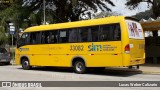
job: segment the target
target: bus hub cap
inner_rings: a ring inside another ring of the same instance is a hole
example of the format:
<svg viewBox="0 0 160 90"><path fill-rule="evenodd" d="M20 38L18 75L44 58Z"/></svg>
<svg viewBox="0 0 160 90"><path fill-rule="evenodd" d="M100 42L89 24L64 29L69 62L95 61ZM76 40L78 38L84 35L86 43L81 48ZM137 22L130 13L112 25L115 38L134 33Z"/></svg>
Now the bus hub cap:
<svg viewBox="0 0 160 90"><path fill-rule="evenodd" d="M29 64L29 62L28 61L24 61L24 66L28 66Z"/></svg>
<svg viewBox="0 0 160 90"><path fill-rule="evenodd" d="M80 62L79 61L76 65L76 70L80 72L83 71L83 64Z"/></svg>

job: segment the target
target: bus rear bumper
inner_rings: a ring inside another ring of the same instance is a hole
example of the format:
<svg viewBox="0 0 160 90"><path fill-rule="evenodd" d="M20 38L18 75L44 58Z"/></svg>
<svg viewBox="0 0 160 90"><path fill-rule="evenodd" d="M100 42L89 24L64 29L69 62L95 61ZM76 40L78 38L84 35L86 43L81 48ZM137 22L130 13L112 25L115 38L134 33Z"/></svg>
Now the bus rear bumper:
<svg viewBox="0 0 160 90"><path fill-rule="evenodd" d="M138 59L130 60L130 62L129 66L132 66L141 65L145 63L145 58L136 58Z"/></svg>

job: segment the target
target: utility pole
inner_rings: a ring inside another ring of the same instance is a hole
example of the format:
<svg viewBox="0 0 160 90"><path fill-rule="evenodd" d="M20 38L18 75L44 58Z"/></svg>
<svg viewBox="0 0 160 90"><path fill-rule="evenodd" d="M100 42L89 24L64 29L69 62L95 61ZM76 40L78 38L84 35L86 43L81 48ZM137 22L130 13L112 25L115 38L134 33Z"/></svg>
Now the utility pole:
<svg viewBox="0 0 160 90"><path fill-rule="evenodd" d="M13 56L14 52L14 48L13 44L14 40L13 42L13 37L15 33L15 27L13 23L9 23L10 34L12 35L12 44L11 49L12 47L11 51L12 55L12 59L14 60L14 54Z"/></svg>
<svg viewBox="0 0 160 90"><path fill-rule="evenodd" d="M45 15L45 0L43 0L43 11L44 21L43 23L45 26L46 22L45 18L46 20Z"/></svg>

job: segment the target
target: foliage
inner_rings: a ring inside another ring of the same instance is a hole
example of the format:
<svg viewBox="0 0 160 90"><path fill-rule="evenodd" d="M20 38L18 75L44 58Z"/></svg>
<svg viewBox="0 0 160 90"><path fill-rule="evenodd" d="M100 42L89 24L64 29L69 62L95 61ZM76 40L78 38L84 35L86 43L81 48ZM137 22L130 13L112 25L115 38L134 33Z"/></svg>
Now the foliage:
<svg viewBox="0 0 160 90"><path fill-rule="evenodd" d="M65 22L72 21L76 21L82 19L81 17L85 14L89 16L90 18L92 13L88 12L89 11L94 11L93 13L97 11L97 10L106 11L111 11L111 10L108 6L109 3L111 6L115 6L111 0L44 0L46 1L45 6L46 4L46 22L51 23ZM41 25L43 21L43 0L14 0L14 3L10 4L4 4L0 3L0 24L1 26L5 26L9 23L6 22L11 22L15 23L15 26L18 34L18 29L21 28L25 29L26 28L30 26L37 25Z"/></svg>
<svg viewBox="0 0 160 90"><path fill-rule="evenodd" d="M111 10L107 5L106 3L110 4L111 6L115 6L111 0L46 0L46 15L52 18L48 18L50 19L56 19L54 20L49 21L47 17L47 19L48 21L53 22L60 22L75 21L80 19L81 14L84 14L86 11L91 10L95 11L95 12L99 9L103 11L111 11ZM42 9L43 4L43 0L37 0L31 1L27 0L29 1L24 1L23 6L29 8L29 10L34 12L34 14L38 14L43 12L40 11L43 11L43 7ZM91 15L91 13L86 13L89 15Z"/></svg>
<svg viewBox="0 0 160 90"><path fill-rule="evenodd" d="M116 12L102 12L97 14L93 17L96 18L101 18L111 16L118 16L122 15Z"/></svg>
<svg viewBox="0 0 160 90"><path fill-rule="evenodd" d="M56 23L72 21L76 21L82 19L81 17L85 14L91 17L92 14L93 13L99 11L97 10L106 11L111 11L111 8L108 7L108 5L113 6L115 6L113 2L110 0L45 0L46 16L46 22L51 23ZM16 36L19 36L17 35L19 32L19 28L23 28L24 29L31 26L36 25L41 25L43 21L43 0L13 0L15 1L11 4L4 4L0 3L0 25L3 29L4 28L8 29L8 23L13 22L16 30ZM87 12L90 11L94 11L91 13L92 12Z"/></svg>
<svg viewBox="0 0 160 90"><path fill-rule="evenodd" d="M127 0L126 6L127 5L129 9L133 10L133 9L137 8L137 7L140 3L144 2L148 3L148 7L150 7L150 4L155 18L159 16L160 16L160 0Z"/></svg>
<svg viewBox="0 0 160 90"><path fill-rule="evenodd" d="M1 25L0 27L0 46L1 46L6 44L8 39L6 35L5 36L5 31L3 27Z"/></svg>
<svg viewBox="0 0 160 90"><path fill-rule="evenodd" d="M141 12L136 14L137 15L131 16L139 20L144 19L148 20L151 16L153 19L153 14L152 10L146 10L145 12Z"/></svg>

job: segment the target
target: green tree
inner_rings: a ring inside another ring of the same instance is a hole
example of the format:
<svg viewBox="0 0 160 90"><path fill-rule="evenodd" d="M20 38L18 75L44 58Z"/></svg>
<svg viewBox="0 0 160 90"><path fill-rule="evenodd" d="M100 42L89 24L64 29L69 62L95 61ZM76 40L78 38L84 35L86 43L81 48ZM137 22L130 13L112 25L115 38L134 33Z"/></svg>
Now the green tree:
<svg viewBox="0 0 160 90"><path fill-rule="evenodd" d="M122 15L116 12L102 12L97 14L93 17L96 18L101 18L111 16L118 16Z"/></svg>
<svg viewBox="0 0 160 90"><path fill-rule="evenodd" d="M115 6L111 0L46 0L46 16L48 16L52 18L51 22L55 21L53 22L63 22L74 21L79 20L79 16L83 13L88 10L92 10L96 12L98 9L99 8L101 9L99 10L106 11L111 11L111 10L107 5L106 3L108 3L112 6ZM42 12L40 11L43 11L43 7L42 9L43 4L43 0L35 0L31 1L24 1L24 2L23 6L28 8L29 10L34 12L34 14L38 14ZM57 19L55 20L52 19Z"/></svg>
<svg viewBox="0 0 160 90"><path fill-rule="evenodd" d="M10 22L14 23L15 28L16 30L16 34L20 33L19 32L19 28L24 28L22 27L26 25L23 24L25 24L24 20L26 17L27 19L30 13L27 9L28 8L25 8L21 5L24 3L20 0L14 0L14 3L13 3L8 6L9 5L5 5L1 3L0 5L3 5L1 6L0 15L0 26L4 27L8 26L8 22ZM17 37L19 36L17 35L16 35Z"/></svg>
<svg viewBox="0 0 160 90"><path fill-rule="evenodd" d="M111 6L115 6L111 0L45 0L46 2L46 21L50 23L61 22L76 21L80 19L80 15L88 10L91 10L95 12L99 9L103 11L111 11L111 9L106 5L110 4ZM16 30L18 30L20 28L25 28L34 25L38 25L42 24L43 20L43 0L14 0L14 2L13 3L8 5L0 4L0 25L3 26L5 25L7 21L10 21L16 24ZM88 13L86 14L90 15L92 14Z"/></svg>
<svg viewBox="0 0 160 90"><path fill-rule="evenodd" d="M62 22L75 21L80 20L80 15L85 12L89 10L91 10L95 12L98 10L107 11L111 11L111 10L108 6L109 3L111 6L115 6L111 0L44 0L46 1L45 6L46 4L46 21L50 23L58 23ZM19 32L19 28L23 28L24 29L30 26L43 24L42 23L43 21L43 0L13 0L15 1L11 4L7 5L0 3L0 26L3 26L3 28L7 26L7 22L11 22L15 24L16 30L16 34L20 33ZM91 13L88 13L88 15L91 15ZM16 36L18 36L17 34Z"/></svg>
<svg viewBox="0 0 160 90"><path fill-rule="evenodd" d="M153 17L153 13L152 10L146 10L146 11L135 14L137 15L131 16L139 20L143 19L142 18L147 20L151 17Z"/></svg>
<svg viewBox="0 0 160 90"><path fill-rule="evenodd" d="M4 27L0 26L0 46L4 46L6 44L8 40L7 35L6 37Z"/></svg>
<svg viewBox="0 0 160 90"><path fill-rule="evenodd" d="M155 17L156 17L160 16L160 0L127 0L126 6L127 5L129 9L133 10L133 9L137 8L137 7L141 2L145 2L148 3L148 7L150 3L151 5L154 16Z"/></svg>

